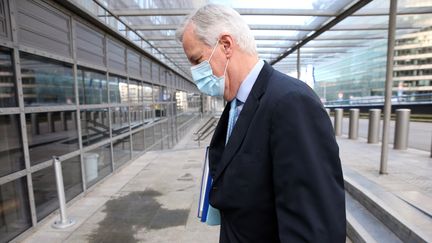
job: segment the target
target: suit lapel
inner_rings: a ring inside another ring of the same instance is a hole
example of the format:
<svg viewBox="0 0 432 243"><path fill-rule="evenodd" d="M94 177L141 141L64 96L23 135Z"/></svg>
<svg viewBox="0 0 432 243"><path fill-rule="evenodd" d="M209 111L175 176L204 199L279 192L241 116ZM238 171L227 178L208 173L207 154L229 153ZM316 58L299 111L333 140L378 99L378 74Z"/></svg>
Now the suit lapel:
<svg viewBox="0 0 432 243"><path fill-rule="evenodd" d="M267 86L268 80L273 70L273 69L269 64L265 63L248 97L240 114L234 127L230 137L223 151L222 157L218 166L217 166L215 174L213 179L216 181L231 161L233 157L236 153L242 142L246 134L250 124L259 106L261 97L264 93ZM225 118L222 122L227 123L229 119ZM227 125L225 124L224 132L226 133ZM221 136L217 139L220 141L221 137L225 136ZM229 107L230 103L226 106Z"/></svg>

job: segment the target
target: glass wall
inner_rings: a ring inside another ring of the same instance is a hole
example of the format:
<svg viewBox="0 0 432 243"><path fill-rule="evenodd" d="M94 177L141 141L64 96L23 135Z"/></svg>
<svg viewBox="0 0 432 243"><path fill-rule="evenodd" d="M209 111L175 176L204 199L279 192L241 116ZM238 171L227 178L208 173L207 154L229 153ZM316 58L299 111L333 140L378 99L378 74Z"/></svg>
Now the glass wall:
<svg viewBox="0 0 432 243"><path fill-rule="evenodd" d="M0 166L0 176L4 176L17 171L21 170L25 168L25 163L22 143L20 123L20 119L18 114L11 114L9 115L0 115Z"/></svg>
<svg viewBox="0 0 432 243"><path fill-rule="evenodd" d="M111 154L111 150L110 143L84 153L83 156L83 162L85 170L85 176L87 184L87 188L93 185L100 180L112 172Z"/></svg>
<svg viewBox="0 0 432 243"><path fill-rule="evenodd" d="M0 47L0 107L17 107L18 105L16 98L17 98L16 87L14 80L15 80L13 68L12 64L12 60L11 51L6 48Z"/></svg>
<svg viewBox="0 0 432 243"><path fill-rule="evenodd" d="M108 103L108 83L106 80L106 75L100 72L94 71L79 66L78 70L77 77L79 88L79 100L80 104L97 104Z"/></svg>
<svg viewBox="0 0 432 243"><path fill-rule="evenodd" d="M32 177L33 183L33 189L35 201L37 217L38 221L42 219L55 210L58 206L58 200L55 175L53 166L51 166L34 173ZM66 201L70 200L82 192L81 166L79 156L77 156L62 162L62 169L65 193Z"/></svg>
<svg viewBox="0 0 432 243"><path fill-rule="evenodd" d="M119 168L120 166L124 164L131 159L131 152L130 139L128 135L127 137L113 141L113 146L114 166L115 168Z"/></svg>
<svg viewBox="0 0 432 243"><path fill-rule="evenodd" d="M83 146L88 146L106 139L110 139L109 120L109 116L108 109L107 108L103 109L89 109L81 111L81 126L82 140Z"/></svg>
<svg viewBox="0 0 432 243"><path fill-rule="evenodd" d="M24 102L26 106L41 106L66 105L75 103L74 80L73 76L72 65L67 64L27 53L21 51L20 55L22 83L23 87Z"/></svg>
<svg viewBox="0 0 432 243"><path fill-rule="evenodd" d="M60 112L51 112L26 114L26 122L30 161L32 165L51 160L53 156L61 156L79 149L78 138L78 134L76 120L76 111L62 111Z"/></svg>
<svg viewBox="0 0 432 243"><path fill-rule="evenodd" d="M0 185L0 238L3 242L7 242L15 237L27 229L31 227L32 223L31 218L29 204L26 177L22 177L13 181Z"/></svg>
<svg viewBox="0 0 432 243"><path fill-rule="evenodd" d="M126 79L118 76L110 75L109 80L110 103L124 103L128 102L128 92L129 94L128 88L128 84Z"/></svg>

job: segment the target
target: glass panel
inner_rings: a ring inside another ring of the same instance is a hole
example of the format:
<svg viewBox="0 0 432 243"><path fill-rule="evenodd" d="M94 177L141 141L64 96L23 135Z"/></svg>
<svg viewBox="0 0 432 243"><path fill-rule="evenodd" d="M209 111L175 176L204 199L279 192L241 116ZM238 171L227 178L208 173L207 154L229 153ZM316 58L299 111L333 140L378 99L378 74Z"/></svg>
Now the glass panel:
<svg viewBox="0 0 432 243"><path fill-rule="evenodd" d="M110 101L112 103L124 103L128 102L128 87L127 80L123 78L115 76L111 76L109 77Z"/></svg>
<svg viewBox="0 0 432 243"><path fill-rule="evenodd" d="M2 242L8 242L15 237L27 229L31 227L32 224L29 206L28 192L27 188L26 177L21 178L7 183L0 186L0 238Z"/></svg>
<svg viewBox="0 0 432 243"><path fill-rule="evenodd" d="M136 103L143 102L143 96L142 92L143 90L142 83L139 81L131 80L130 79L129 84L130 102Z"/></svg>
<svg viewBox="0 0 432 243"><path fill-rule="evenodd" d="M84 166L86 173L86 178L87 188L88 188L106 176L111 173L112 169L111 164L111 153L110 144L108 144L103 146L87 152L83 154Z"/></svg>
<svg viewBox="0 0 432 243"><path fill-rule="evenodd" d="M107 86L106 75L102 73L93 71L79 67L77 77L79 88L79 96L80 104L99 104L108 102L108 90Z"/></svg>
<svg viewBox="0 0 432 243"><path fill-rule="evenodd" d="M145 136L144 139L144 146L146 149L153 145L154 143L154 126L150 126L152 127L145 128L144 131Z"/></svg>
<svg viewBox="0 0 432 243"><path fill-rule="evenodd" d="M21 69L23 88L24 100L25 106L59 105L75 104L74 81L72 67L63 63L25 53L20 53L21 63Z"/></svg>
<svg viewBox="0 0 432 243"><path fill-rule="evenodd" d="M119 139L113 142L114 166L116 169L131 159L130 143L130 139L129 136L126 137L122 139Z"/></svg>
<svg viewBox="0 0 432 243"><path fill-rule="evenodd" d="M0 107L17 107L16 93L15 78L12 64L12 60L11 51L5 48L0 47Z"/></svg>
<svg viewBox="0 0 432 243"><path fill-rule="evenodd" d="M162 99L162 88L161 90L160 86L154 85L153 88L153 99L156 103L156 101L161 101Z"/></svg>
<svg viewBox="0 0 432 243"><path fill-rule="evenodd" d="M109 134L109 122L108 117L109 119L108 109L93 109L89 110L81 111L81 118L82 140L83 146L88 146L92 144L96 143L105 139L109 139L110 135Z"/></svg>
<svg viewBox="0 0 432 243"><path fill-rule="evenodd" d="M36 113L30 114L26 114L27 134L28 139L31 165L34 165L52 159L52 156L60 156L75 151L79 149L78 142L78 137L76 121L76 112L70 111L64 111L60 112Z"/></svg>
<svg viewBox="0 0 432 243"><path fill-rule="evenodd" d="M37 219L39 221L48 215L59 207L55 177L54 166L50 166L32 174L33 188L35 200ZM72 199L83 191L81 177L81 166L79 156L77 156L61 162L62 168L66 202Z"/></svg>
<svg viewBox="0 0 432 243"><path fill-rule="evenodd" d="M144 118L145 124L147 124L152 121L153 121L154 117L154 110L152 109L152 105L148 104L145 104L144 107Z"/></svg>
<svg viewBox="0 0 432 243"><path fill-rule="evenodd" d="M143 126L144 125L143 120L144 111L142 106L136 106L134 107L130 107L131 126L131 129L134 130L139 128Z"/></svg>
<svg viewBox="0 0 432 243"><path fill-rule="evenodd" d="M144 131L144 130L141 131L137 133L135 133L132 135L133 143L133 149L134 157L138 155L141 152L145 150L144 141L144 136L145 138Z"/></svg>
<svg viewBox="0 0 432 243"><path fill-rule="evenodd" d="M143 86L143 98L144 102L151 102L153 101L152 90L153 90L152 85L144 83Z"/></svg>
<svg viewBox="0 0 432 243"><path fill-rule="evenodd" d="M20 119L19 115L1 115L0 118L0 176L4 176L13 172L21 170L25 168L24 156L23 151L21 134L20 125Z"/></svg>
<svg viewBox="0 0 432 243"><path fill-rule="evenodd" d="M113 107L112 109L111 107L112 121L112 136L114 137L129 131L129 111L128 107Z"/></svg>

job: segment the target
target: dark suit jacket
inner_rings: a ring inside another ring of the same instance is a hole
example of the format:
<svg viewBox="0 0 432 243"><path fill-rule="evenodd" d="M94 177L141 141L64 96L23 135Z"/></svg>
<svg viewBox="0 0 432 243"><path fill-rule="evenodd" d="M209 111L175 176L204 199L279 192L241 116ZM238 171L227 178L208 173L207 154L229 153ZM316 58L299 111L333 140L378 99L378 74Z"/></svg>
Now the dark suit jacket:
<svg viewBox="0 0 432 243"><path fill-rule="evenodd" d="M269 64L265 63L245 103L227 144L225 142L230 103L226 106L215 131L210 145L209 156L210 167L213 184L210 196L210 204L221 211L221 221L220 242L256 242L260 243L283 242L329 242L334 243L345 242L346 228L344 186L338 148L330 120L318 97L305 83L274 70Z"/></svg>

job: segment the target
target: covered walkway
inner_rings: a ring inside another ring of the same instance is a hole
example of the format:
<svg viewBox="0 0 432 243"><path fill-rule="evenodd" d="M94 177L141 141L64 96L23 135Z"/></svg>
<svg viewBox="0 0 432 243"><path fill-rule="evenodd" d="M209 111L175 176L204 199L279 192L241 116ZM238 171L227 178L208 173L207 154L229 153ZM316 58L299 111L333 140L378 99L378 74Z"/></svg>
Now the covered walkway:
<svg viewBox="0 0 432 243"><path fill-rule="evenodd" d="M217 242L219 228L206 226L198 221L196 214L202 162L204 155L204 146L198 147L193 134L205 120L201 120L172 150L149 152L130 163L117 173L103 181L84 196L71 203L68 209L68 214L77 220L76 226L63 230L52 229L51 224L59 215L51 216L23 241L25 242ZM382 217L388 217L387 223L401 222L399 232L421 237L432 241L432 177L432 162L428 152L412 149L404 151L390 150L388 175L378 175L380 145L367 144L365 139L350 140L343 136L338 138L346 183L347 195L347 217L350 230L364 239L373 239L379 242L388 242L399 239L376 219ZM371 209L364 205L371 204L370 198L375 205L375 215L371 216ZM209 144L209 138L201 144Z"/></svg>

